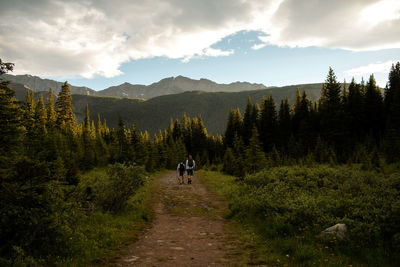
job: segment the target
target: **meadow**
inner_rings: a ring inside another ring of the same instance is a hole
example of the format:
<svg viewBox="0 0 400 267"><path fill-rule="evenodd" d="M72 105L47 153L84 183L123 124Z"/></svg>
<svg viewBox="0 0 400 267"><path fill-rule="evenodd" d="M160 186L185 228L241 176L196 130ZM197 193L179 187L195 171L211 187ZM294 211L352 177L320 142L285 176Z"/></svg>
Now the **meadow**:
<svg viewBox="0 0 400 267"><path fill-rule="evenodd" d="M400 203L399 197L400 189L400 172L388 171L384 173L361 170L360 166L340 166L316 165L314 166L286 166L269 168L254 174L247 175L242 179L212 171L201 170L199 174L200 179L213 193L226 201L229 208L226 218L234 224L236 231L242 232L243 254L248 255L247 264L257 264L300 266L395 266L399 259L400 245L399 241ZM323 237L319 235L322 230L339 223L345 223L348 229L344 240L334 236Z"/></svg>

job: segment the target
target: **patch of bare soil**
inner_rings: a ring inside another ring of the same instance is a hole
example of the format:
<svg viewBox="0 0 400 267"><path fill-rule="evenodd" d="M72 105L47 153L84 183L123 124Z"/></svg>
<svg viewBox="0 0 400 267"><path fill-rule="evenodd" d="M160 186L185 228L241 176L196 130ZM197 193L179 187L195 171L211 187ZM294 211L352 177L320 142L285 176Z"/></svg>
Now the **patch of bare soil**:
<svg viewBox="0 0 400 267"><path fill-rule="evenodd" d="M218 266L229 265L226 252L223 248L226 244L226 238L224 235L224 220L222 217L222 208L221 203L211 198L206 189L195 177L192 184L178 185L176 173L168 173L159 180L161 184L154 206L155 218L151 226L140 236L138 241L128 246L119 258L114 259L109 265L112 266Z"/></svg>

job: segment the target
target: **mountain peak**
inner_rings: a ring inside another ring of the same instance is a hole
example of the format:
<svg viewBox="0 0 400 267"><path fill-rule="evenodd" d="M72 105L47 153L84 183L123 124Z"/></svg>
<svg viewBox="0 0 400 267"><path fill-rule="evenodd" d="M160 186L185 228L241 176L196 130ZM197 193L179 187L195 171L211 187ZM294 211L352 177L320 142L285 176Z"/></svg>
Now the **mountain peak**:
<svg viewBox="0 0 400 267"><path fill-rule="evenodd" d="M110 87L100 91L95 91L87 87L79 87L71 85L71 94L95 95L127 98L142 98L149 99L157 96L182 93L188 91L221 92L235 92L262 89L267 88L262 84L254 84L246 82L236 82L228 84L220 84L206 78L202 78L198 80L179 75L175 77L168 77L149 85L132 84L128 82L125 82L119 85ZM4 75L3 77L7 80L27 86L36 92L41 91L48 91L51 87L55 93L59 92L63 83L26 74L27 75Z"/></svg>

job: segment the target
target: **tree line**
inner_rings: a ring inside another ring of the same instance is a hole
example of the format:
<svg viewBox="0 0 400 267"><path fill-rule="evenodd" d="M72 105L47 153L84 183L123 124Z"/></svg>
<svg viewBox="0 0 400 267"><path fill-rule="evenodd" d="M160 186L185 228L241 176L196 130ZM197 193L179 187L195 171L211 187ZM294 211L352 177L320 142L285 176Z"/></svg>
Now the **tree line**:
<svg viewBox="0 0 400 267"><path fill-rule="evenodd" d="M308 97L306 91L297 91L295 102L292 107L287 99L281 101L278 110L272 96L263 99L261 105L252 103L249 97L243 116L239 109L232 109L229 114L224 140L226 150L224 160L224 171L239 176L262 169L268 165L282 165L301 162L332 163L362 163L372 167L379 168L380 158L384 158L388 163L398 162L400 158L400 62L391 67L388 84L383 91L377 86L373 75L365 82L357 83L353 78L350 84L340 84L337 80L334 71L330 68L324 84L323 84L319 101L313 103Z"/></svg>

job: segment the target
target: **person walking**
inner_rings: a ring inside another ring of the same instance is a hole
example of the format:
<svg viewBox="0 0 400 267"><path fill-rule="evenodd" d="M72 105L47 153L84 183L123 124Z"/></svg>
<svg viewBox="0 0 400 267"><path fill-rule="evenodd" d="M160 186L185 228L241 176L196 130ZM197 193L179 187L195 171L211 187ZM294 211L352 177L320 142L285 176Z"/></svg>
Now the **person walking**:
<svg viewBox="0 0 400 267"><path fill-rule="evenodd" d="M195 162L192 157L193 156L189 155L187 160L186 161L186 169L188 177L188 184L192 184L192 177L194 176Z"/></svg>
<svg viewBox="0 0 400 267"><path fill-rule="evenodd" d="M185 170L186 170L185 165L182 160L178 165L177 167L177 171L179 174L179 185L184 184L184 174Z"/></svg>

